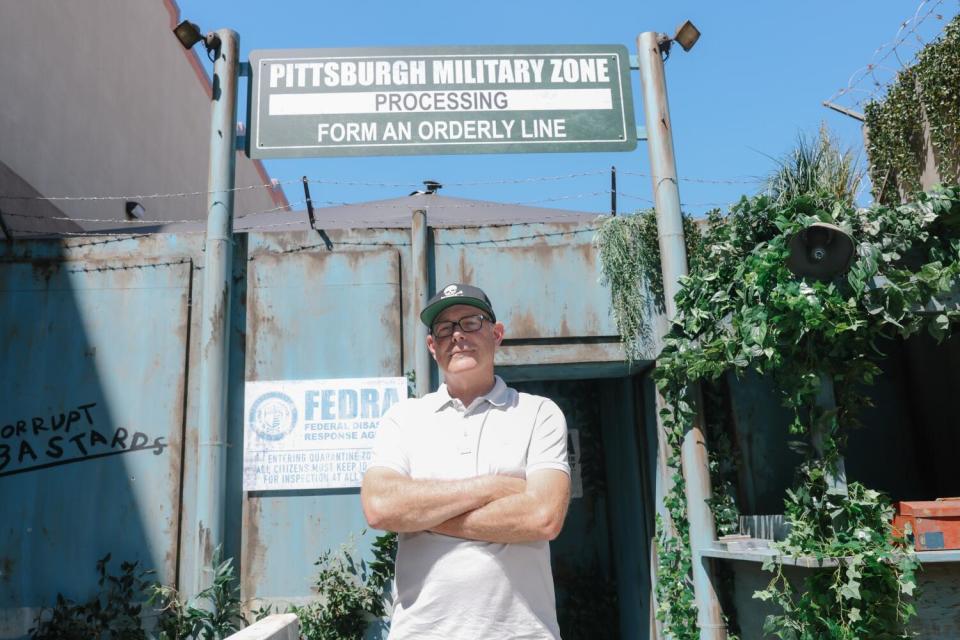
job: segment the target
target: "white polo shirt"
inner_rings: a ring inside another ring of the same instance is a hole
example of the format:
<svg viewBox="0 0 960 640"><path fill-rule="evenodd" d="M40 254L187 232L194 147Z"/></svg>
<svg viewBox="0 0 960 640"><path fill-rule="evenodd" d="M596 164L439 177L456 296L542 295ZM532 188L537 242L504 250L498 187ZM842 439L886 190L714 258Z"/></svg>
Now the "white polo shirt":
<svg viewBox="0 0 960 640"><path fill-rule="evenodd" d="M471 541L430 532L400 533L394 588L394 608L389 639L394 640L422 639L453 640L550 640L559 638L548 541L506 544ZM546 398L515 391L497 377L491 392L474 400L468 407L448 394L445 384L435 393L395 404L381 420L370 466L387 467L416 479L458 479L493 474L524 478L533 471L552 468L568 473L566 420L555 403Z"/></svg>

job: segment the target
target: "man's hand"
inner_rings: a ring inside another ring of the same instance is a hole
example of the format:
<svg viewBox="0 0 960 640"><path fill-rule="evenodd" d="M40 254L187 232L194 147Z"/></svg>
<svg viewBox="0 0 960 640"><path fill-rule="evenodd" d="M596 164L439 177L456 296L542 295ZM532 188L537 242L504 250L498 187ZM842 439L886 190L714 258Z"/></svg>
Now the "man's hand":
<svg viewBox="0 0 960 640"><path fill-rule="evenodd" d="M527 478L525 491L502 497L483 506L462 513L431 528L434 532L456 537L481 541L501 543L518 543L555 539L561 530L566 514L570 496L570 477L565 472L551 469L532 472Z"/></svg>
<svg viewBox="0 0 960 640"><path fill-rule="evenodd" d="M382 467L374 467L367 470L364 476L361 492L361 501L368 524L373 528L398 532L414 532L428 530L450 519L500 499L523 492L527 484L523 479L507 476L489 475L457 480L415 480L396 471Z"/></svg>

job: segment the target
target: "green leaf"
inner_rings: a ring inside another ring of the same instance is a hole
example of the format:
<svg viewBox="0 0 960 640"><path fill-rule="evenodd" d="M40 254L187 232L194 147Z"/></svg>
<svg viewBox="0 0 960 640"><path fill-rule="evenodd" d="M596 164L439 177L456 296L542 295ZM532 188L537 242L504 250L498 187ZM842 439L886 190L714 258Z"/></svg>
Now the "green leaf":
<svg viewBox="0 0 960 640"><path fill-rule="evenodd" d="M915 587L915 582L911 581L899 581L900 591L905 595L909 596L913 594Z"/></svg>

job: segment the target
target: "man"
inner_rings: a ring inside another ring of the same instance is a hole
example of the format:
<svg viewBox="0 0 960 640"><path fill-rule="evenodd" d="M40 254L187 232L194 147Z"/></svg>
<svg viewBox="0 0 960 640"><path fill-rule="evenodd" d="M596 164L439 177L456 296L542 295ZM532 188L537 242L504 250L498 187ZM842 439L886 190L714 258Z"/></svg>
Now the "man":
<svg viewBox="0 0 960 640"><path fill-rule="evenodd" d="M565 418L553 401L509 389L494 372L494 355L504 336L504 324L497 322L490 300L481 289L465 284L450 284L429 301L420 318L430 330L426 343L446 381L435 394L395 404L381 420L372 461L364 476L361 499L370 527L400 532L390 639L497 640L559 638L548 543L559 534L566 514L570 490Z"/></svg>

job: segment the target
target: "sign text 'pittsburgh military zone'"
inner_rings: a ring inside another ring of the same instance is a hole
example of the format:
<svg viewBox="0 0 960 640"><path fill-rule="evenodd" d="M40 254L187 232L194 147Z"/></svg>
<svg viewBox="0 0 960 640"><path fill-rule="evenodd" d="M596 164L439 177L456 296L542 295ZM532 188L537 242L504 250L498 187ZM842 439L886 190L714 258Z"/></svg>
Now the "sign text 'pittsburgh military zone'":
<svg viewBox="0 0 960 640"><path fill-rule="evenodd" d="M252 158L369 155L537 152L630 151L636 147L636 128L634 120L627 49L618 45L560 45L552 46L505 46L379 49L256 50L249 55L251 64L248 153Z"/></svg>

